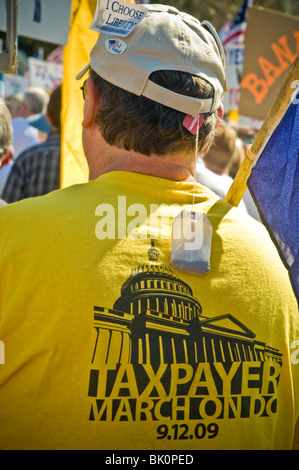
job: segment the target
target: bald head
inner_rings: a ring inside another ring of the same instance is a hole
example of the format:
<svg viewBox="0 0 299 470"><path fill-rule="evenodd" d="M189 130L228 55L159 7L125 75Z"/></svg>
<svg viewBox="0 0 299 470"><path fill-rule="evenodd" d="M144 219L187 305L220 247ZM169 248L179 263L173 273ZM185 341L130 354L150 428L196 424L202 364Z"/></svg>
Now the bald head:
<svg viewBox="0 0 299 470"><path fill-rule="evenodd" d="M42 113L46 111L49 100L49 95L44 89L37 87L31 87L33 88L28 88L25 94L24 99L22 104L21 113L23 117L27 117L31 115Z"/></svg>

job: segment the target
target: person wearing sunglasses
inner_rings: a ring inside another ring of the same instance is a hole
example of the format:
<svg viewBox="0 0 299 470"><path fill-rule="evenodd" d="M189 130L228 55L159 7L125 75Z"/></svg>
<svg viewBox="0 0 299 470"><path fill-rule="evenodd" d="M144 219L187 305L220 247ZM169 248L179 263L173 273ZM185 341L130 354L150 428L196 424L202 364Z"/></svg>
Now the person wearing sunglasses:
<svg viewBox="0 0 299 470"><path fill-rule="evenodd" d="M180 454L190 464L197 449L291 449L296 439L295 429L299 407L299 377L298 356L299 324L296 300L286 271L263 225L223 201L214 193L195 181L197 156L208 150L223 115L222 97L226 89L224 56L215 32L207 23L165 5L123 5L119 2L105 2L96 22L100 35L90 54L90 61L78 75L78 91L82 85L83 145L89 168L89 182L62 189L45 196L10 205L0 210L0 339L5 347L5 364L0 365L0 446L4 449L93 449L110 451L108 463L124 463L114 450L127 450L136 460L141 449L164 461Z"/></svg>

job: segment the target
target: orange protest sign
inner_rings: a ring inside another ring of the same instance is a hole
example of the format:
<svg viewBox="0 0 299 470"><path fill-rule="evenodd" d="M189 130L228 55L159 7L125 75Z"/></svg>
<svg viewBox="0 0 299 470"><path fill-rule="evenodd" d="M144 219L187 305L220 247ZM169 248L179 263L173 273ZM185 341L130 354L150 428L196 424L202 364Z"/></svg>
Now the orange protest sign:
<svg viewBox="0 0 299 470"><path fill-rule="evenodd" d="M286 111L292 99L293 100L297 100L296 93L294 96L294 83L296 87L298 83L297 77L299 76L299 54L298 54L285 79L282 86L273 103L252 145L247 149L245 158L224 200L235 206L238 206L247 188L247 180L250 174L252 165L258 155Z"/></svg>
<svg viewBox="0 0 299 470"><path fill-rule="evenodd" d="M293 16L275 12L258 7L250 7L248 21L245 39L245 55L241 83L241 91L239 112L242 115L262 120L264 120L286 76L299 51L299 18Z"/></svg>

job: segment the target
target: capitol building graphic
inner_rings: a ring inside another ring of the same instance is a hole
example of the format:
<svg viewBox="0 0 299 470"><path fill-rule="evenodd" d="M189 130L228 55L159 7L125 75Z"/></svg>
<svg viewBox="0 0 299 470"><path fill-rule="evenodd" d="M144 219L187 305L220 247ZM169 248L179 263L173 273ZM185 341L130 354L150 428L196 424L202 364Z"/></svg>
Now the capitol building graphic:
<svg viewBox="0 0 299 470"><path fill-rule="evenodd" d="M247 362L263 362L270 361L282 364L282 355L280 351L258 340L253 332L229 313L219 315L211 318L203 315L201 304L194 296L191 287L180 279L171 267L159 261L159 252L152 241L148 253L148 259L133 270L130 276L121 287L121 295L111 308L94 306L94 326L96 335L91 368L97 371L102 367L120 364L149 364L156 369L162 364L183 364ZM92 370L91 370L90 385L92 389Z"/></svg>

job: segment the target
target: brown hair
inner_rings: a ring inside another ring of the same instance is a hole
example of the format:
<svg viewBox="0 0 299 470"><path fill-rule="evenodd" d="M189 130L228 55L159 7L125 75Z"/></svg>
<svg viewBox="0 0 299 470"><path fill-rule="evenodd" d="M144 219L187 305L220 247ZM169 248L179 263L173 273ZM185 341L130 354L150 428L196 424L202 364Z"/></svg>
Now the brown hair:
<svg viewBox="0 0 299 470"><path fill-rule="evenodd" d="M50 96L49 102L47 108L47 113L52 125L57 128L61 130L61 106L62 100L62 86L60 85L55 89L54 89Z"/></svg>
<svg viewBox="0 0 299 470"><path fill-rule="evenodd" d="M164 155L168 153L181 151L194 152L196 147L196 136L190 133L183 125L185 114L155 102L145 97L135 95L111 84L95 73L92 69L89 74L97 86L101 102L101 106L96 121L106 142L112 145L149 156L153 154L158 155ZM212 87L207 81L184 72L170 71L161 71L151 74L150 80L175 92L199 98L211 98L214 92ZM218 112L204 114L205 119L200 129L198 150L202 153L202 149L212 140L218 118Z"/></svg>

